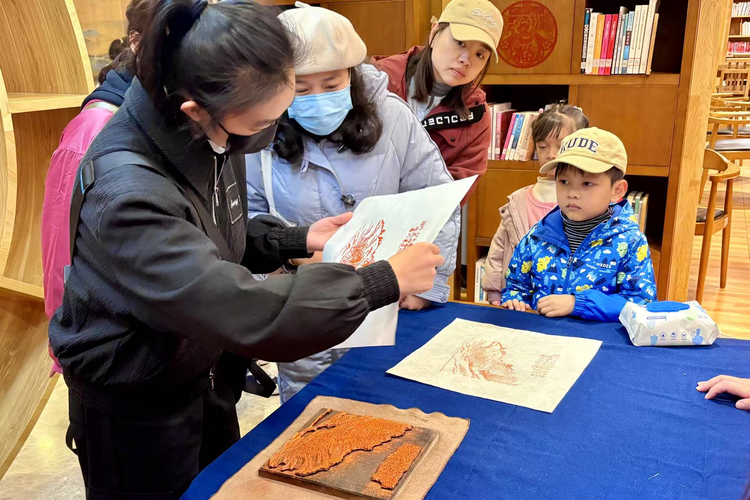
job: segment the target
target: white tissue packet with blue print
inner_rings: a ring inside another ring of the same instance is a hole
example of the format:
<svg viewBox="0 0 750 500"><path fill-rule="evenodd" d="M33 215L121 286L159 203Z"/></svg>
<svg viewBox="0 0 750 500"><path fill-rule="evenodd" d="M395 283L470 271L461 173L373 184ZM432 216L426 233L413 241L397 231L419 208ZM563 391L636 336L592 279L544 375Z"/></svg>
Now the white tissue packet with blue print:
<svg viewBox="0 0 750 500"><path fill-rule="evenodd" d="M665 301L650 303L644 306L628 302L621 312L619 319L628 331L631 342L636 346L676 346L711 345L720 334L718 326L705 311L698 302L692 301L684 303L678 302Z"/></svg>

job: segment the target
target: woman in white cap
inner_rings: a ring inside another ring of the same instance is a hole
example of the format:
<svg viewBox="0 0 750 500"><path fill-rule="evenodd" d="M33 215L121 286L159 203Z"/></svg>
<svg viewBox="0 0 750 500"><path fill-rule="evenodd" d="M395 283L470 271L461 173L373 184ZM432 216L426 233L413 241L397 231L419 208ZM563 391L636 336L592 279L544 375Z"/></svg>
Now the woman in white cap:
<svg viewBox="0 0 750 500"><path fill-rule="evenodd" d="M285 11L279 18L303 42L308 54L295 64L296 95L288 111L281 117L273 148L246 157L249 217L255 217L270 214L290 225L306 225L311 221L352 211L366 197L415 190L453 181L438 149L405 103L388 91L388 77L370 65L362 64L366 56L365 44L345 17L330 10L298 3L299 8ZM458 209L435 240L446 262L438 269L433 288L426 293L403 298L402 308L419 309L433 302L447 302L449 289L447 281L455 266L455 256L460 222ZM279 364L279 381L281 400L285 401L342 355L346 351L328 350L296 362Z"/></svg>
<svg viewBox="0 0 750 500"><path fill-rule="evenodd" d="M491 59L498 61L497 49L503 29L503 21L500 11L488 0L453 0L446 7L439 20L434 19L427 47L416 46L403 53L384 58L375 57L375 66L389 75L389 90L405 100L438 146L450 172L456 180L475 175L483 175L487 167L487 153L491 140L491 125L484 92L478 86L487 72Z"/></svg>

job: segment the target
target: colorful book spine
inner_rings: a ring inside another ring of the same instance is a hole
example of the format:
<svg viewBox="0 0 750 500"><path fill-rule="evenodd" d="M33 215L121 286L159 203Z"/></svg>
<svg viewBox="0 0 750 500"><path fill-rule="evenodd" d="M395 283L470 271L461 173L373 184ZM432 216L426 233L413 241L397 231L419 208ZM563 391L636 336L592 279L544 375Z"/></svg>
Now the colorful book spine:
<svg viewBox="0 0 750 500"><path fill-rule="evenodd" d="M586 8L585 11L584 27L583 36L582 46L581 63L581 74L586 74L586 60L588 52L588 38L590 26L592 10L591 8Z"/></svg>
<svg viewBox="0 0 750 500"><path fill-rule="evenodd" d="M591 14L591 18L588 38L586 68L586 74L590 75L593 71L596 38L597 28L597 24L600 14L595 12Z"/></svg>
<svg viewBox="0 0 750 500"><path fill-rule="evenodd" d="M490 144L488 150L488 159L493 160L494 158L494 149L496 137L496 120L497 110L495 104L491 104L489 107L490 119L491 127L490 125L491 132L491 136Z"/></svg>
<svg viewBox="0 0 750 500"><path fill-rule="evenodd" d="M608 44L608 48L607 59L605 65L605 75L611 75L611 71L613 62L616 39L617 30L619 21L619 15L613 13L612 17L612 21L610 31L610 36Z"/></svg>
<svg viewBox="0 0 750 500"><path fill-rule="evenodd" d="M627 74L629 67L629 61L630 49L632 41L632 32L634 23L635 13L636 12L632 11L628 15L628 25L626 34L625 43L623 54L623 61L621 70L621 74Z"/></svg>
<svg viewBox="0 0 750 500"><path fill-rule="evenodd" d="M642 47L639 70L639 74L646 74L647 66L652 45L652 36L653 32L655 15L658 8L658 0L649 0L648 10L645 27L643 47Z"/></svg>
<svg viewBox="0 0 750 500"><path fill-rule="evenodd" d="M619 75L621 62L623 39L622 34L626 24L627 16L627 8L621 6L620 8L618 23L618 27L616 35L615 49L613 57L612 70L612 74Z"/></svg>
<svg viewBox="0 0 750 500"><path fill-rule="evenodd" d="M518 143L520 137L520 133L523 127L523 123L525 119L525 113L519 113L514 130L511 146L508 155L508 160L516 160L516 151Z"/></svg>
<svg viewBox="0 0 750 500"><path fill-rule="evenodd" d="M509 151L510 147L510 142L512 138L512 132L514 129L517 118L517 113L514 113L511 118L511 121L507 132L506 137L501 156L501 160L504 160L508 159L507 155Z"/></svg>
<svg viewBox="0 0 750 500"><path fill-rule="evenodd" d="M594 63L592 71L592 74L597 75L599 74L599 68L601 61L602 44L604 28L606 18L604 14L599 14L597 22L597 30L595 44Z"/></svg>
<svg viewBox="0 0 750 500"><path fill-rule="evenodd" d="M626 8L626 12L624 16L622 29L621 36L621 42L617 72L617 74L622 74L622 70L624 65L624 56L627 33L630 18L631 18L630 12Z"/></svg>
<svg viewBox="0 0 750 500"><path fill-rule="evenodd" d="M640 58L643 42L646 19L647 11L647 6L643 5L640 5L636 7L637 13L637 20L634 30L635 42L630 49L634 51L631 56L631 63L629 69L629 74L638 74L640 66Z"/></svg>
<svg viewBox="0 0 750 500"><path fill-rule="evenodd" d="M519 147L517 151L517 157L519 161L529 161L533 155L533 150L534 150L532 138L532 126L539 113L532 112L526 114L524 124L519 142Z"/></svg>
<svg viewBox="0 0 750 500"><path fill-rule="evenodd" d="M600 64L598 72L599 75L606 75L606 69L609 45L610 36L610 32L612 24L612 14L607 14L605 17L605 23L603 32L603 36L600 59Z"/></svg>
<svg viewBox="0 0 750 500"><path fill-rule="evenodd" d="M636 55L638 50L638 40L639 30L641 23L641 17L643 6L641 5L635 5L635 19L633 19L633 34L630 39L630 58L628 62L628 74L632 75L637 67Z"/></svg>

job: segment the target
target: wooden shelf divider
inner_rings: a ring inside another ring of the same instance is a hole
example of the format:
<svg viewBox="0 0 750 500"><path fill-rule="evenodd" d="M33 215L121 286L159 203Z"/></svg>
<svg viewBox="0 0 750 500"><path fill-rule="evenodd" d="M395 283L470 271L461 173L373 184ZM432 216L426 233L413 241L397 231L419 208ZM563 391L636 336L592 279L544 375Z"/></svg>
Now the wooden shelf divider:
<svg viewBox="0 0 750 500"><path fill-rule="evenodd" d="M54 94L32 93L8 93L8 102L9 112L13 114L61 109L76 108L80 107L87 94Z"/></svg>

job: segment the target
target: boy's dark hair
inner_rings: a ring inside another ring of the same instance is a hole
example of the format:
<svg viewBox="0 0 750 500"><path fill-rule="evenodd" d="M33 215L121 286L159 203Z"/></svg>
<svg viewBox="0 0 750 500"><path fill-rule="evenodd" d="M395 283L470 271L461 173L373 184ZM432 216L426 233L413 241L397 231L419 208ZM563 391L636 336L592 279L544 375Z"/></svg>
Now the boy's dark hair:
<svg viewBox="0 0 750 500"><path fill-rule="evenodd" d="M557 137L564 126L572 120L574 131L589 127L589 121L580 108L565 104L556 104L551 107L540 114L532 124L532 136L534 143L543 141L550 136Z"/></svg>
<svg viewBox="0 0 750 500"><path fill-rule="evenodd" d="M429 101L434 82L434 76L432 64L432 48L428 42L425 48L409 58L406 71L406 81L408 87L413 77L415 85L415 93L414 97L418 102L425 103ZM490 62L489 57L483 69L473 82L452 88L450 92L441 100L441 105L446 105L464 119L468 118L469 112L463 96L468 96L477 88L487 73ZM449 23L440 23L430 42L441 32L449 27Z"/></svg>
<svg viewBox="0 0 750 500"><path fill-rule="evenodd" d="M612 185L624 179L624 173L619 169L614 166L605 172L610 179ZM565 163L558 163L556 166L555 179L557 179L559 175L566 172L571 169L574 169L583 172L581 169L572 165Z"/></svg>
<svg viewBox="0 0 750 500"><path fill-rule="evenodd" d="M373 149L381 137L383 129L383 123L378 111L376 104L369 99L366 94L365 83L357 68L351 68L351 95L353 108L348 114L341 126L325 139L339 146L341 150L348 149L357 155L369 152ZM279 121L274 148L275 152L282 158L291 163L298 161L302 157L304 150L303 135L318 140L323 138L314 135L307 131L294 120L289 118L286 111Z"/></svg>
<svg viewBox="0 0 750 500"><path fill-rule="evenodd" d="M260 5L253 1L226 1L208 5L190 0L158 0L154 8L153 19L142 35L136 55L136 75L153 102L169 123L184 124L189 121L179 108L185 100L192 99L208 112L213 120L220 121L229 114L240 113L272 96L284 86L294 85L290 79L294 66L296 52L291 37L278 18L279 9Z"/></svg>

